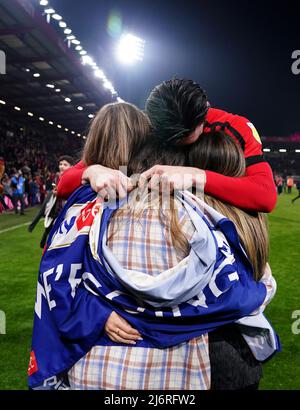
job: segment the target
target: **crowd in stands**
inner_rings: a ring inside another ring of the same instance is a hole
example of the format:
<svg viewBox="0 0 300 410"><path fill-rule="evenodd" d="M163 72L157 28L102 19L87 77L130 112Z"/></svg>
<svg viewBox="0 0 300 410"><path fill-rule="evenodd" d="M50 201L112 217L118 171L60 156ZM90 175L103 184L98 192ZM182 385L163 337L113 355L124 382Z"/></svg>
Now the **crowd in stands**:
<svg viewBox="0 0 300 410"><path fill-rule="evenodd" d="M14 209L15 213L24 214L24 208L38 204L43 202L48 192L52 191L54 185L56 184L58 176L58 161L61 156L66 155L72 155L75 159L80 157L80 152L82 144L81 139L62 134L51 137L46 137L37 132L24 126L17 125L5 120L0 120L0 212Z"/></svg>
<svg viewBox="0 0 300 410"><path fill-rule="evenodd" d="M58 160L63 155L71 155L75 160L80 158L80 154L82 147L82 139L62 133L54 134L51 138L25 126L0 119L0 212L7 209L24 214L24 208L38 204L43 202L47 194L52 191L58 177ZM272 167L278 194L291 191L291 185L299 185L300 179L300 153L296 152L293 145L285 153L279 152L278 147L273 142L270 153L265 153L265 157Z"/></svg>

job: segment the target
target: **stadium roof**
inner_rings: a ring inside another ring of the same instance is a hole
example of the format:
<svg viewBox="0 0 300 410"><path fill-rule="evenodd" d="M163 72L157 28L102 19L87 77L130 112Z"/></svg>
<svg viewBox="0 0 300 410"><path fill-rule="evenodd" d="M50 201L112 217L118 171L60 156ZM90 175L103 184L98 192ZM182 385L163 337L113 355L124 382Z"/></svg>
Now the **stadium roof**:
<svg viewBox="0 0 300 410"><path fill-rule="evenodd" d="M36 2L32 0L0 0L0 50L4 50L6 57L6 75L0 75L0 112L4 110L7 116L15 119L19 118L31 124L33 128L43 126L45 133L60 132L69 132L81 133L85 131L92 116L103 104L117 100L117 93L104 88L102 83L94 76L93 67L82 64L82 57L70 44L61 28L56 24L49 24L46 19L47 15L43 15L44 9ZM57 125L61 125L61 129L57 130Z"/></svg>

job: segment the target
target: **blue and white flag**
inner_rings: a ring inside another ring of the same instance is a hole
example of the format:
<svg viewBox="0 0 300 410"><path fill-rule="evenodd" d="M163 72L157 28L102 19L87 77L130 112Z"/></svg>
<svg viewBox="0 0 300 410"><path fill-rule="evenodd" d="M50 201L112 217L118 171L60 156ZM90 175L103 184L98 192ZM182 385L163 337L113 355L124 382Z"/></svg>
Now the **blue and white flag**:
<svg viewBox="0 0 300 410"><path fill-rule="evenodd" d="M177 265L155 277L140 272L127 270L121 266L107 246L107 229L111 216L119 204L113 207L108 203L102 203L90 187L84 186L76 191L70 198L55 223L48 240L47 249L42 259L38 278L35 308L32 348L28 373L30 387L57 384L57 376L70 368L95 345L116 345L104 332L104 326L112 311L117 312L142 334L143 338L136 346L162 348L176 345L243 318L243 325L248 326L245 318L261 306L266 296L265 284L254 281L252 267L240 244L234 224L211 208L203 210L196 199L188 192L182 192L178 197L185 207L195 226L195 233L190 242L190 254ZM267 355L261 355L262 361L279 349L279 340L270 326L273 338Z"/></svg>

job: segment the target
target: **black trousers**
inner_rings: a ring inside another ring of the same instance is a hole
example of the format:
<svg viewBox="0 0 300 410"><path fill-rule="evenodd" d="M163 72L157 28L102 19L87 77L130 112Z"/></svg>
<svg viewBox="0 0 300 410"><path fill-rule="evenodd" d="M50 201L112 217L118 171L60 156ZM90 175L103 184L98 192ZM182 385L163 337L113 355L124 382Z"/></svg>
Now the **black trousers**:
<svg viewBox="0 0 300 410"><path fill-rule="evenodd" d="M259 382L262 376L262 366L253 355L248 345L244 339L237 325L231 324L222 327L214 331L209 333L209 351L211 370L211 390L254 390L258 389Z"/></svg>
<svg viewBox="0 0 300 410"><path fill-rule="evenodd" d="M14 194L13 197L13 202L14 208L16 215L18 212L18 207L17 209L18 203L19 201L21 205L21 214L24 214L24 210L25 206L24 198L23 194Z"/></svg>

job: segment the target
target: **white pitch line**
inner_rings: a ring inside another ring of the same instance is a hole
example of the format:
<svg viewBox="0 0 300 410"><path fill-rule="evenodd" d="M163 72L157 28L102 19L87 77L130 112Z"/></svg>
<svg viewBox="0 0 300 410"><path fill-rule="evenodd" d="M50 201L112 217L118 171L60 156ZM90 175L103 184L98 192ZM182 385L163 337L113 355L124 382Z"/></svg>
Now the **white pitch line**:
<svg viewBox="0 0 300 410"><path fill-rule="evenodd" d="M32 222L28 222L18 225L2 230L0 230L0 234L8 232L19 228L30 224Z"/></svg>

